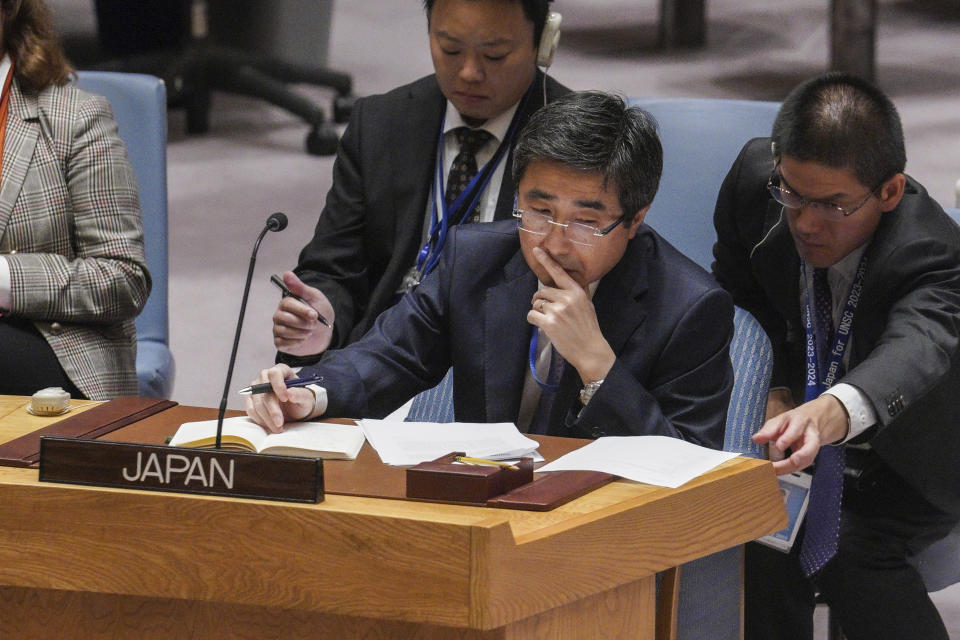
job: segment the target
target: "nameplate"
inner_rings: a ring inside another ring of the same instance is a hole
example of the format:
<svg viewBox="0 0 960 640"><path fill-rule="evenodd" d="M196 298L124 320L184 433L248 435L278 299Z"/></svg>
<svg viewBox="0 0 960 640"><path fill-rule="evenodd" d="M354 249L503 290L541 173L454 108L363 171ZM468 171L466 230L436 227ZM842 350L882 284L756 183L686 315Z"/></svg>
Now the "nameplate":
<svg viewBox="0 0 960 640"><path fill-rule="evenodd" d="M323 468L321 459L259 454L221 450L211 450L55 437L43 437L40 442L39 481L146 490L309 503L319 503L324 497Z"/></svg>

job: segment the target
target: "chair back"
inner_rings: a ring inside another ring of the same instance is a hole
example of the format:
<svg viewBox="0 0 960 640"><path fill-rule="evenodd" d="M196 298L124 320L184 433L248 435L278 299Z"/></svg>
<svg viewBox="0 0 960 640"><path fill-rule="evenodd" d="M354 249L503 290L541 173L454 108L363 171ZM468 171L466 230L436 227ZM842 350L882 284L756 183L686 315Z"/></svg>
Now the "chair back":
<svg viewBox="0 0 960 640"><path fill-rule="evenodd" d="M137 374L140 396L169 397L173 382L174 366L169 346L168 313L168 260L166 144L167 138L166 91L163 81L153 76L138 74L91 71L79 71L76 84L83 90L105 96L111 104L121 137L125 144L137 180L143 220L146 260L152 279L152 292L143 310L136 320L137 336Z"/></svg>
<svg viewBox="0 0 960 640"><path fill-rule="evenodd" d="M405 421L422 422L448 423L454 421L453 398L453 378L451 367L437 386L422 392L415 397L409 411Z"/></svg>
<svg viewBox="0 0 960 640"><path fill-rule="evenodd" d="M750 313L735 306L734 333L730 347L730 358L734 372L734 384L729 405L725 429L724 450L737 452L747 457L766 458L764 448L753 442L752 437L764 423L766 412L766 403L773 366L772 346L768 337L760 324Z"/></svg>
<svg viewBox="0 0 960 640"><path fill-rule="evenodd" d="M953 221L960 225L960 208L950 208L944 207L944 211L950 216Z"/></svg>
<svg viewBox="0 0 960 640"><path fill-rule="evenodd" d="M945 537L935 542L915 555L908 557L908 561L918 570L928 591L935 592L960 582L960 524Z"/></svg>
<svg viewBox="0 0 960 640"><path fill-rule="evenodd" d="M769 136L780 103L743 100L679 98L675 99L631 98L629 104L639 106L651 113L657 121L664 155L663 172L658 190L645 221L687 256L710 271L715 233L712 222L715 205L721 184L745 143L755 137Z"/></svg>
<svg viewBox="0 0 960 640"><path fill-rule="evenodd" d="M736 640L742 637L740 616L742 592L742 547L735 547L683 564L680 571L676 626L678 640ZM767 397L773 364L772 347L766 333L750 313L737 306L734 318L734 334L730 347L730 357L734 372L734 380L725 429L724 450L737 452L747 457L766 458L763 448L752 441L751 437L764 423Z"/></svg>

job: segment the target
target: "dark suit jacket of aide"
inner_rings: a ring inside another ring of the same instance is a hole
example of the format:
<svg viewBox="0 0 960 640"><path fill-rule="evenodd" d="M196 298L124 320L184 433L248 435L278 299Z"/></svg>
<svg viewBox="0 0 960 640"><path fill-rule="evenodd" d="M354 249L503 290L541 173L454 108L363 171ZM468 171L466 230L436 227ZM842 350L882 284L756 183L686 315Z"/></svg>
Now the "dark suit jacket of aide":
<svg viewBox="0 0 960 640"><path fill-rule="evenodd" d="M336 314L332 348L342 347L362 337L379 314L391 304L404 275L413 265L421 246L425 215L436 163L438 137L446 103L433 74L384 94L363 98L356 103L338 149L333 171L333 183L311 241L303 248L295 272L304 282L323 291L332 303ZM512 151L503 161L506 167L495 212L495 219L510 218L515 187L510 170ZM530 99L520 113L520 127L543 105L542 73L538 71ZM570 91L548 76L546 97L551 100ZM283 361L298 362L296 358L281 356Z"/></svg>
<svg viewBox="0 0 960 640"><path fill-rule="evenodd" d="M453 367L455 418L461 422L515 422L519 412L532 327L525 319L538 281L520 252L516 220L454 227L438 267L422 284L379 317L369 333L348 347L327 352L318 364L304 369L322 374L328 392L330 416L383 417L418 392L433 386ZM646 226L641 226L619 263L601 280L593 299L601 331L616 354L616 362L585 409L578 398L582 383L574 367L566 366L549 421L550 435L594 438L606 435L666 435L715 448L722 447L725 418L733 381L729 355L733 310L730 298L709 275Z"/></svg>
<svg viewBox="0 0 960 640"><path fill-rule="evenodd" d="M960 514L960 288L960 230L917 182L908 177L905 195L897 208L884 214L867 250L866 274L849 345L849 370L839 381L858 387L877 411L878 423L853 441L869 443L881 458L936 506L954 514ZM717 280L733 295L734 301L757 317L773 342L775 363L772 385L791 387L795 398L802 400L804 377L804 334L799 297L799 259L781 206L772 199L765 186L773 166L769 138L754 139L745 146L722 186L714 216L718 237L713 268Z"/></svg>

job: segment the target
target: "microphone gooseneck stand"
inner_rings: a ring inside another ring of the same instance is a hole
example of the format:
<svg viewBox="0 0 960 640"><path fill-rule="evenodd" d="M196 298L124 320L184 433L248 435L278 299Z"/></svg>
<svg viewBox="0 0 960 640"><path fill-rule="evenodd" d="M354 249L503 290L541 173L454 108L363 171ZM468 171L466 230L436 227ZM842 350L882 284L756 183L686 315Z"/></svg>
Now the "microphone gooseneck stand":
<svg viewBox="0 0 960 640"><path fill-rule="evenodd" d="M238 320L223 393L218 412L215 448L219 450L221 446L222 427L227 403L228 394L231 382L244 317L256 259L260 244L267 232L272 231L278 232L286 228L288 221L287 216L283 213L277 212L270 215L256 241L249 263Z"/></svg>

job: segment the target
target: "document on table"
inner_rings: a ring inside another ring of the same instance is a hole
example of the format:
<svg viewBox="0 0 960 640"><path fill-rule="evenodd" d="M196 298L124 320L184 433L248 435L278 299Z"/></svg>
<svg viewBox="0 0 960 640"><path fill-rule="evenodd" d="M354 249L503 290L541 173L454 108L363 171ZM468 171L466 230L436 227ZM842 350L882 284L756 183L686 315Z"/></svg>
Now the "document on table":
<svg viewBox="0 0 960 640"><path fill-rule="evenodd" d="M655 485L676 488L739 454L732 452L718 451L666 436L630 436L626 437L603 437L550 463L539 468L538 472L569 470L588 470L606 472L628 479Z"/></svg>
<svg viewBox="0 0 960 640"><path fill-rule="evenodd" d="M360 422L367 440L375 449L384 463L394 465L413 465L438 458L451 452L462 451L468 456L490 459L514 459L533 454L539 445L536 441L525 436L511 423L441 423L405 422L365 419Z"/></svg>

